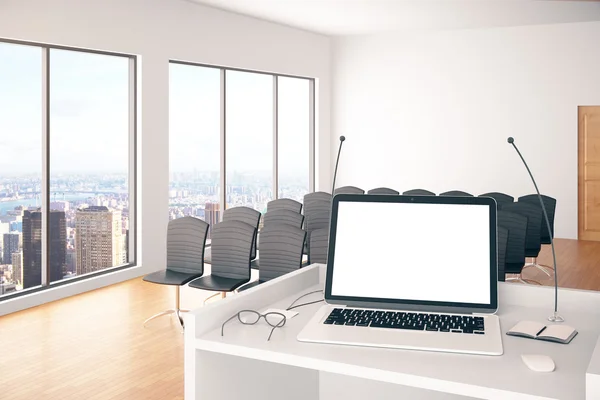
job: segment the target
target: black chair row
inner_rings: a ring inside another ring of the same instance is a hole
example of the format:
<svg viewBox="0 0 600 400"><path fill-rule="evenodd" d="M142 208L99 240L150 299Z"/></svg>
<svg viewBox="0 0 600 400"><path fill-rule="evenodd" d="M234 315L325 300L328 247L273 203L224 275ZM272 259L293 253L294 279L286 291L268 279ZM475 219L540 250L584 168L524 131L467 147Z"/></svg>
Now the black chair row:
<svg viewBox="0 0 600 400"><path fill-rule="evenodd" d="M153 283L176 286L176 301L175 308L157 314L147 319L144 323L163 315L176 314L183 329L182 313L188 311L180 309L180 287L187 284L191 287L216 292L212 297L219 295L224 298L225 293L252 287L301 267L306 234L302 227L304 216L293 211L275 206L265 214L265 225L261 231L261 263L258 280L249 286L251 275L251 263L257 253L257 234L261 213L248 207L236 207L226 210L223 214L223 221L212 226L212 241L210 249L205 247L209 225L205 221L192 217L185 217L170 221L167 233L167 269L144 276L144 280ZM211 274L204 275L204 262L211 263Z"/></svg>
<svg viewBox="0 0 600 400"><path fill-rule="evenodd" d="M522 274L523 269L527 267L535 267L550 276L546 268L552 271L550 267L538 264L537 260L542 244L550 244L554 233L554 222L556 206L556 199L542 194L542 201L547 211L550 224L550 231L545 221L538 196L534 194L519 197L516 203L513 196L498 192L490 192L479 195L494 198L498 206L498 258L499 280L505 281L505 274L516 274L517 278L509 278L509 280L516 280L529 283L538 283L532 280L523 279ZM336 189L335 194L345 193L358 194L365 194L364 190L353 186L345 186ZM398 191L389 188L381 187L367 191L367 194L382 194L399 195ZM436 196L433 192L422 189L413 189L402 193L403 195L426 196ZM474 196L464 191L453 190L439 194L441 196ZM526 264L526 258L533 258L533 263Z"/></svg>

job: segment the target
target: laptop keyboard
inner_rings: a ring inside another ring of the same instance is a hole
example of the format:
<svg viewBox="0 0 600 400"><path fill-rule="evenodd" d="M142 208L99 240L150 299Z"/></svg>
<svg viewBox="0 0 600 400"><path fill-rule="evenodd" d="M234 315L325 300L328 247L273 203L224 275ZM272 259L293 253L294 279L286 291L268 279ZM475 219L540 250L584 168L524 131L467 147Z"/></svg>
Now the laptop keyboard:
<svg viewBox="0 0 600 400"><path fill-rule="evenodd" d="M484 317L457 315L426 313L398 312L345 308L335 308L331 312L323 324L379 328L415 330L471 334L485 334Z"/></svg>

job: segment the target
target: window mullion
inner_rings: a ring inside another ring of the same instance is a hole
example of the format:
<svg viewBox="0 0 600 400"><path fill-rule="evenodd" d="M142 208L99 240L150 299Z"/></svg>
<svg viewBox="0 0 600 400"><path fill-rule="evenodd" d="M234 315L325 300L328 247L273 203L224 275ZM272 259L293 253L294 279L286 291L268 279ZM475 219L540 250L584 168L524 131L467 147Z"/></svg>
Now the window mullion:
<svg viewBox="0 0 600 400"><path fill-rule="evenodd" d="M278 150L278 76L274 74L273 79L273 194L272 199L279 199L278 182L278 158L279 154Z"/></svg>
<svg viewBox="0 0 600 400"><path fill-rule="evenodd" d="M309 192L314 192L316 187L316 175L315 160L316 159L315 142L315 80L311 78L309 85Z"/></svg>
<svg viewBox="0 0 600 400"><path fill-rule="evenodd" d="M226 177L226 73L225 69L221 69L220 72L220 190L220 209L225 211L226 205L226 201L227 191L226 186L227 182Z"/></svg>
<svg viewBox="0 0 600 400"><path fill-rule="evenodd" d="M49 265L48 261L49 247L49 220L50 218L49 211L50 166L50 67L50 49L46 47L41 48L42 54L42 111L42 174L40 195L41 207L41 286L48 286L50 282ZM35 225L32 219L32 236L34 233ZM33 256L35 259L35 251Z"/></svg>

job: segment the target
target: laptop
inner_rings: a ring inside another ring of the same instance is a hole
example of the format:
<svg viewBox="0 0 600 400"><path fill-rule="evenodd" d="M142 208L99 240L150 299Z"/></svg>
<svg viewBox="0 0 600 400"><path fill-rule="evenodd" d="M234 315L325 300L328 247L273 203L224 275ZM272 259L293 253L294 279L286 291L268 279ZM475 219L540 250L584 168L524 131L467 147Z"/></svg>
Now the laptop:
<svg viewBox="0 0 600 400"><path fill-rule="evenodd" d="M325 303L299 334L297 340L306 342L489 355L503 355L503 350L499 318L495 315L498 305L497 293L496 202L490 197L454 197L339 194L333 197L325 290Z"/></svg>

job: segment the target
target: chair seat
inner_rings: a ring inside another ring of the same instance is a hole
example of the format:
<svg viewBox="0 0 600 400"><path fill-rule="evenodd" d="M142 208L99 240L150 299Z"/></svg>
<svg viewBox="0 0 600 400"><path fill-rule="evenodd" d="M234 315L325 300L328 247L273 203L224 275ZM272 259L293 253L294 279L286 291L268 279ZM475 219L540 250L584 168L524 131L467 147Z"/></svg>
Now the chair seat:
<svg viewBox="0 0 600 400"><path fill-rule="evenodd" d="M525 257L533 258L537 258L539 254L541 249L539 248L535 249L525 249Z"/></svg>
<svg viewBox="0 0 600 400"><path fill-rule="evenodd" d="M251 288L255 287L265 282L263 281L258 280L251 282L246 285L243 286L238 289L239 292L244 291Z"/></svg>
<svg viewBox="0 0 600 400"><path fill-rule="evenodd" d="M520 274L525 264L521 263L506 263L504 272L508 274Z"/></svg>
<svg viewBox="0 0 600 400"><path fill-rule="evenodd" d="M143 280L149 282L166 285L176 285L180 286L185 284L193 280L202 276L202 273L186 273L174 271L166 269L167 270L158 271L144 276Z"/></svg>
<svg viewBox="0 0 600 400"><path fill-rule="evenodd" d="M194 280L189 284L190 287L207 290L225 292L230 292L236 289L245 283L249 282L249 278L247 279L239 279L229 278L218 276L212 275L208 275Z"/></svg>

